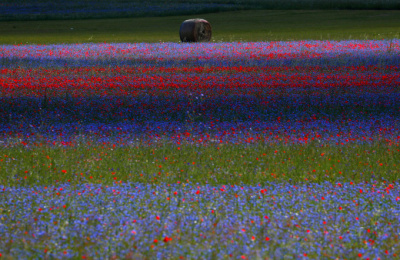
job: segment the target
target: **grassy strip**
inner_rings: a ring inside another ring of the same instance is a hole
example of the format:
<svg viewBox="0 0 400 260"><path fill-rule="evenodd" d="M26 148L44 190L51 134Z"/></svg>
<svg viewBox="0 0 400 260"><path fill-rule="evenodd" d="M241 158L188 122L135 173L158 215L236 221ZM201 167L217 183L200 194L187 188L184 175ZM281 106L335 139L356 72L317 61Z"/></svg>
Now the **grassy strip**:
<svg viewBox="0 0 400 260"><path fill-rule="evenodd" d="M297 183L306 182L321 183L327 181L333 182L342 181L352 181L356 182L376 180L383 180L394 181L399 179L399 164L400 158L399 147L378 142L370 144L321 145L316 140L307 144L287 145L280 144L250 145L215 144L206 146L196 146L192 144L182 144L178 146L164 143L150 146L139 143L135 146L116 147L112 145L106 146L82 144L66 148L62 147L34 146L28 149L22 146L15 146L11 148L0 148L0 185L12 186L17 185L49 185L68 182L77 184L86 182L93 183L111 183L127 181L145 183L164 183L189 182L204 184L257 184L269 181L287 181Z"/></svg>
<svg viewBox="0 0 400 260"><path fill-rule="evenodd" d="M47 0L37 0L33 1L21 0L17 1L13 0L3 0L0 6L4 8L0 11L0 20L42 20L91 19L96 18L98 19L124 17L140 17L182 15L180 14L192 15L206 13L237 10L261 9L278 10L325 10L329 9L334 10L342 9L357 10L365 9L374 10L400 10L400 3L396 0L374 0L370 1L360 0L284 0L215 0L191 0L187 1L179 0L148 0L144 2L139 0L112 0L80 1L76 0L68 1L55 0L51 1Z"/></svg>
<svg viewBox="0 0 400 260"><path fill-rule="evenodd" d="M400 11L348 10L344 11L332 10L291 10L287 11L277 10L254 10L252 11L241 11L218 13L212 13L201 15L202 18L206 19L211 23L213 30L213 41L217 42L224 41L244 41L311 40L376 39L386 39L399 38L400 32ZM182 16L139 18L102 19L94 20L40 21L18 21L0 22L0 44L42 44L65 43L112 42L179 42L179 29L181 22L194 16L186 15Z"/></svg>

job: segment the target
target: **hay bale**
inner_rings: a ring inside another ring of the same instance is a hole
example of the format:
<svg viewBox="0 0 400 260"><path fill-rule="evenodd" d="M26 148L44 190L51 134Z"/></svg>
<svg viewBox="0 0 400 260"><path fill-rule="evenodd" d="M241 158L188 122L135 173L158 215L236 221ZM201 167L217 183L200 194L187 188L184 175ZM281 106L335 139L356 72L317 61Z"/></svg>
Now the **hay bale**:
<svg viewBox="0 0 400 260"><path fill-rule="evenodd" d="M211 26L208 21L204 20L205 19L195 18L197 19L192 19L186 20L181 24L179 34L180 32L180 38L182 42L209 42L211 39Z"/></svg>

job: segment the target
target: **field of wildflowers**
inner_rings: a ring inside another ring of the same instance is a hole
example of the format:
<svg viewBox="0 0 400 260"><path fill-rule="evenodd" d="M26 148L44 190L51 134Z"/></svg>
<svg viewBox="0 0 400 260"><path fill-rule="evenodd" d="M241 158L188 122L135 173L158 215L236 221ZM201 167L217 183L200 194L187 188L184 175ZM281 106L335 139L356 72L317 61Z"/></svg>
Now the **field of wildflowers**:
<svg viewBox="0 0 400 260"><path fill-rule="evenodd" d="M122 43L43 45L0 45L0 256L6 259L153 259L394 259L400 255L399 237L400 113L400 39L373 41L295 41L291 42L157 43L126 44Z"/></svg>

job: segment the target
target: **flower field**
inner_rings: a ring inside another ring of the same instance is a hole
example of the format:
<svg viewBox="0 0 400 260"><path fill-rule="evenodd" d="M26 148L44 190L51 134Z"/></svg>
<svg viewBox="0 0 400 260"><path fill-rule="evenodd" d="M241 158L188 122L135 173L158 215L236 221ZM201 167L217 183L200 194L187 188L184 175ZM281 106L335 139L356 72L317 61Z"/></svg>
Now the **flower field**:
<svg viewBox="0 0 400 260"><path fill-rule="evenodd" d="M180 43L122 43L43 45L0 45L0 255L6 259L284 259L394 259L400 255L399 237L400 169L400 40L353 41L237 42L184 44Z"/></svg>

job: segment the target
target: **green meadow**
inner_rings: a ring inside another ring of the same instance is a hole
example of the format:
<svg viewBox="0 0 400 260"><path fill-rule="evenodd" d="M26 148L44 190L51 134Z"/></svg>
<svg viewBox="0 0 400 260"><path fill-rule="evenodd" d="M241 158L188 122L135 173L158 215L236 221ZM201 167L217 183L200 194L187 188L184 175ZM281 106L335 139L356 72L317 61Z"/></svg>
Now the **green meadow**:
<svg viewBox="0 0 400 260"><path fill-rule="evenodd" d="M22 20L68 20L101 18L144 17L152 17L184 15L194 15L232 11L245 10L400 10L400 4L399 0L286 0L176 0L148 0L144 1L140 0L98 0L94 1L84 0L72 0L68 1L56 0L3 0L0 4L0 20L4 21L11 20L15 21Z"/></svg>
<svg viewBox="0 0 400 260"><path fill-rule="evenodd" d="M109 184L123 182L154 183L175 183L179 181L203 184L221 185L226 184L242 184L255 185L273 181L278 182L300 183L349 182L360 182L373 180L386 181L397 181L400 176L400 158L399 147L376 141L370 144L333 145L321 144L317 141L312 141L307 144L286 144L282 143L274 144L212 144L208 146L197 146L183 143L179 146L165 143L150 146L143 143L120 147L105 145L79 143L74 147L52 147L36 144L29 148L19 145L12 148L0 148L0 185L10 186L27 185L52 185L56 183L105 183Z"/></svg>
<svg viewBox="0 0 400 260"><path fill-rule="evenodd" d="M35 44L121 42L179 42L179 27L184 20L195 17L200 17L209 21L212 26L212 42L241 41L280 41L303 40L342 40L357 39L361 40L374 39L391 39L400 37L400 10L245 10L226 12L176 16L102 19L19 21L0 21L0 44Z"/></svg>

